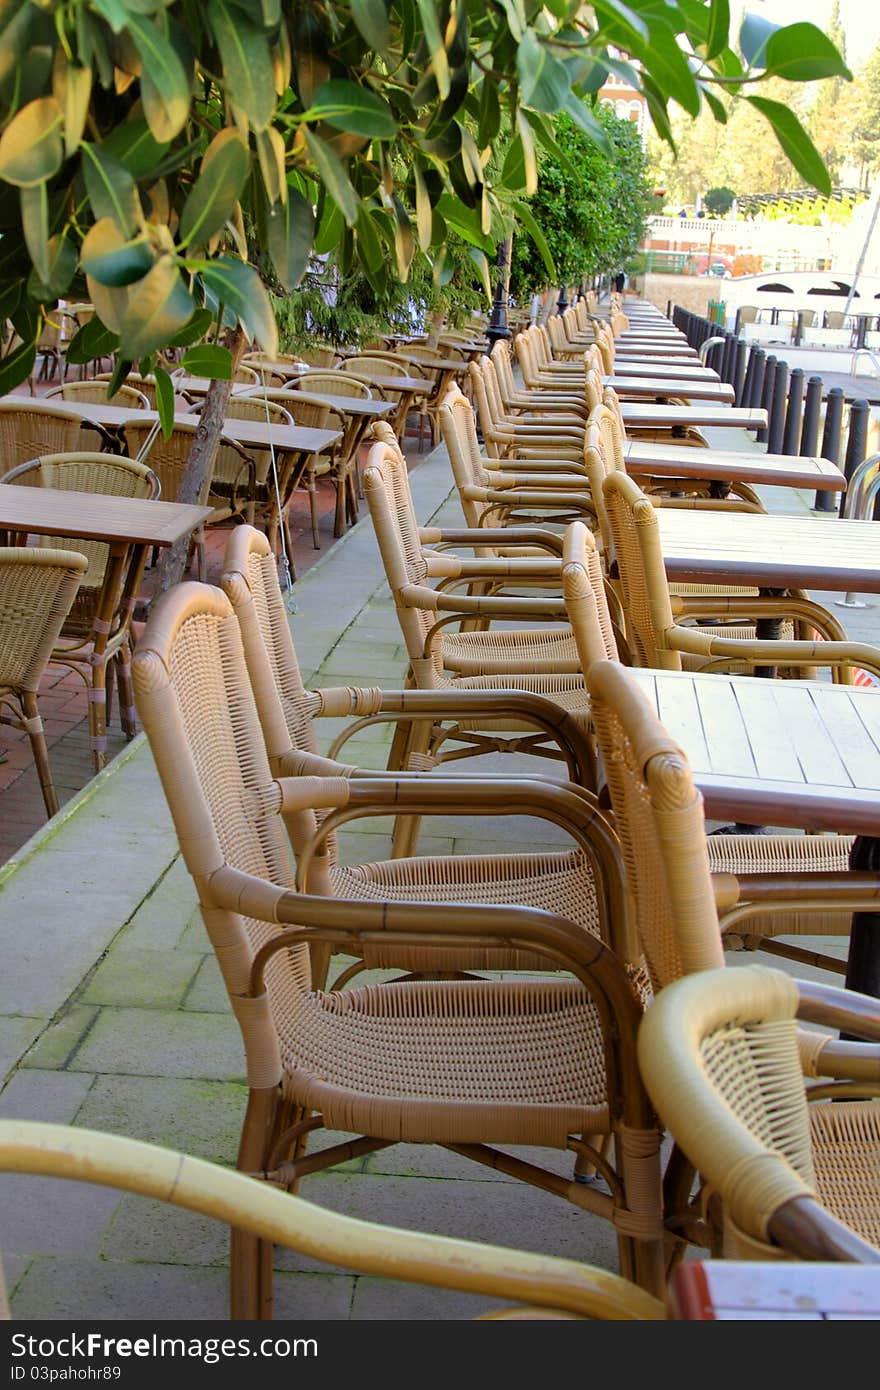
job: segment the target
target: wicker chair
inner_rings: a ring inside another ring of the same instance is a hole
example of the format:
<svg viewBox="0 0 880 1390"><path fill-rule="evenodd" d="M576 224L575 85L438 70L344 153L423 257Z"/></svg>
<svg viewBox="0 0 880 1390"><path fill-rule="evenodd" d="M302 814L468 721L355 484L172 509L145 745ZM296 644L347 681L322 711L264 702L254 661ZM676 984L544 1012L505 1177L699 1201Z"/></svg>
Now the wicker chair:
<svg viewBox="0 0 880 1390"><path fill-rule="evenodd" d="M439 410L440 432L448 451L467 527L485 529L487 533L513 525L566 522L581 516L595 517L595 508L580 477L552 470L552 466L536 460L530 472L507 470L496 461L482 457L472 405L456 385L449 388ZM498 536L498 544L486 545L481 553L499 556L504 554L503 536Z"/></svg>
<svg viewBox="0 0 880 1390"><path fill-rule="evenodd" d="M693 785L687 762L623 667L604 660L589 667L586 678L626 870L639 941L653 989L661 995L674 980L724 965L715 889L709 866L701 797ZM861 1234L876 1242L880 1232L880 1188L876 1158L880 1136L880 1107L859 1102L810 1108L814 1148L823 1147L823 1166L828 1175L826 1199L831 1210L854 1223ZM876 901L876 873L811 874L808 869L801 875L805 893L799 909L820 914L856 910ZM802 1066L807 1076L871 1082L877 1088L878 1064L876 1051L861 1063L853 1058L851 1044L838 1043L824 1034L805 1033L799 1037ZM741 914L786 913L784 876L770 873L749 880L739 905ZM673 1221L687 1208L693 1174L674 1160L667 1169L667 1192ZM864 1153L873 1153L873 1179L865 1185ZM697 1238L705 1240L705 1232L697 1221ZM876 1031L876 1001L871 1001L871 1010ZM666 1049L655 1066L666 1065Z"/></svg>
<svg viewBox="0 0 880 1390"><path fill-rule="evenodd" d="M499 458L549 455L555 459L569 458L578 463L582 458L586 410L583 419L572 417L568 423L546 420L521 421L505 414L498 392L494 369L488 359L482 358L469 364L468 370L483 439L490 458Z"/></svg>
<svg viewBox="0 0 880 1390"><path fill-rule="evenodd" d="M88 565L87 558L73 550L0 547L0 723L25 731L29 738L47 813L51 818L59 808L50 768L48 751L38 704L39 684Z"/></svg>
<svg viewBox="0 0 880 1390"><path fill-rule="evenodd" d="M387 780L272 779L234 615L225 595L206 586L183 584L163 596L148 622L133 663L136 697L186 860L241 1028L247 1061L249 1099L238 1157L238 1168L290 1187L306 1174L396 1142L437 1143L555 1192L581 1208L615 1221L623 1273L655 1292L662 1286L657 1137L635 1064L634 1037L640 1010L621 963L599 941L563 920L528 909L346 901L294 893L294 877L279 812L358 799L366 807L387 793ZM387 938L390 951L451 940L488 950L511 936L571 976L521 983L479 981L399 982L326 994L312 986L309 949L360 950L365 940ZM576 1135L613 1131L619 1143L616 1167L594 1153L594 1162L611 1178L611 1194L561 1177L488 1146L513 1143L582 1151ZM255 1317L266 1311L271 1298L267 1244L236 1233L233 1254L233 1315ZM306 1159L302 1140L321 1125L358 1136ZM572 815L579 819L584 802L572 796Z"/></svg>
<svg viewBox="0 0 880 1390"><path fill-rule="evenodd" d="M44 454L74 452L80 443L82 423L80 416L65 410L63 404L30 399L22 396L8 396L0 400L0 461L4 472Z"/></svg>
<svg viewBox="0 0 880 1390"><path fill-rule="evenodd" d="M399 378L424 379L426 388L420 397L417 391L398 392L398 407L392 422L395 433L402 442L408 416L412 409L418 408L421 414L430 391L430 385L426 375L413 364L392 354L379 351L354 355L342 361L340 371L353 374L370 384L385 378Z"/></svg>
<svg viewBox="0 0 880 1390"><path fill-rule="evenodd" d="M136 389L146 396L151 409L157 409L157 389L155 376L145 375L135 372L130 372L125 380L125 385ZM100 373L94 378L95 382L108 382L111 378L111 373ZM175 387L175 393L185 402L189 402L190 398L183 392L178 391L172 375L172 383ZM106 404L106 395L100 399Z"/></svg>
<svg viewBox="0 0 880 1390"><path fill-rule="evenodd" d="M847 873L853 838L839 835L764 835L726 834L708 836L707 847L711 871L716 874L732 876L801 875L810 872ZM603 576L594 540L583 525L573 525L566 534L563 569L563 593L579 655L585 672L595 661L631 659L621 631L619 619L613 619L608 605L609 587ZM733 908L731 922L722 917L726 949L760 949L802 961L801 949L774 938L782 936L822 935L849 936L851 914L845 911L807 912L777 910L772 914L741 920L738 901ZM812 961L835 971L844 968L838 959L813 953Z"/></svg>
<svg viewBox="0 0 880 1390"><path fill-rule="evenodd" d="M107 396L106 384L99 380L84 381L66 382L48 391L42 399L49 400L57 397L64 401L109 404L130 409L151 409L150 401L144 392L128 384L121 385L111 398Z"/></svg>
<svg viewBox="0 0 880 1390"><path fill-rule="evenodd" d="M87 686L90 744L97 770L104 765L106 750L106 727L110 716L114 682L118 683L121 726L128 740L137 733L130 673L131 649L130 625L136 596L125 582L125 560L121 559L111 611L101 611L107 600L105 577L110 558L109 546L100 541L45 537L39 537L39 547L66 546L83 553L89 569L52 650L51 660L77 672ZM0 478L0 482L130 498L157 499L161 490L158 477L147 466L117 455L79 452L44 456L19 466Z"/></svg>
<svg viewBox="0 0 880 1390"><path fill-rule="evenodd" d="M756 1260L793 1259L880 1263L880 1103L877 1099L877 1047L850 1045L854 1077L845 1094L864 1098L810 1103L811 1089L805 1091L801 1055L805 1035L797 1027L798 1016L879 1040L875 999L794 980L773 970L753 967L706 971L667 986L648 1011L640 1030L639 1053L644 1079L662 1117L712 1193L707 1205L713 1239L727 1257Z"/></svg>
<svg viewBox="0 0 880 1390"><path fill-rule="evenodd" d="M418 692L391 693L345 688L306 692L303 687L272 556L265 538L251 528L239 528L229 539L221 584L238 618L247 665L272 771L278 775L350 778L377 776L317 755L314 720L319 714L356 712L361 717L355 729L377 717L399 722L423 711L433 723L441 714L479 713L488 701L474 692L436 699ZM601 935L601 906L589 860L590 846L561 851L487 856L437 855L350 866L339 863L335 831L316 839L316 833L327 812L317 807L301 809L286 819L303 889L336 897L380 901L499 902L553 909L590 933ZM384 944L365 945L360 960L369 968L391 965L412 970L542 969L540 958L515 949L483 953L461 947L420 950L390 959ZM388 773L385 810L407 809L407 797L431 797L432 778L422 792L416 786L400 788L400 772ZM443 814L481 814L478 787L470 780L460 782L462 794L457 803L437 803ZM579 775L584 771L581 734L566 723L559 741ZM542 704L510 694L492 697L497 712L520 714L524 707ZM517 803L524 785L507 778L511 807ZM588 815L598 816L595 799L587 794ZM605 849L612 857L617 853L609 830ZM344 732L333 747L346 741Z"/></svg>
<svg viewBox="0 0 880 1390"><path fill-rule="evenodd" d="M583 414L584 398L583 391L576 388L569 389L563 384L556 386L539 386L523 389L518 387L514 375L510 343L500 339L493 348L490 357L494 367L504 408L509 413L524 410L551 416L572 412ZM586 366L596 365L601 370L601 360L594 348L586 356Z"/></svg>
<svg viewBox="0 0 880 1390"><path fill-rule="evenodd" d="M265 526L275 507L274 486L270 478L271 456L268 450L256 450L253 458L245 453L240 446L228 440L220 443L215 463L207 504L221 509L225 506L231 507L232 515L244 517L250 525L258 520ZM262 395L236 394L230 396L225 413L227 418L290 426L294 424L293 416L280 404ZM204 400L193 403L190 413L200 413L204 406ZM280 478L284 477L286 470L284 455L278 465Z"/></svg>
<svg viewBox="0 0 880 1390"><path fill-rule="evenodd" d="M793 673L808 679L816 666L830 666L835 680L851 684L854 666L880 672L880 650L848 640L844 629L829 611L796 590L780 597L743 594L671 595L666 577L655 506L631 478L615 470L604 479L603 494L612 538L630 649L637 665L672 670L710 666L715 669L789 668ZM784 640L758 639L754 625L757 620L789 622ZM684 626L680 618L730 624L734 626ZM792 631L798 640L785 640Z"/></svg>
<svg viewBox="0 0 880 1390"><path fill-rule="evenodd" d="M141 423L132 419L126 423L125 432L130 453L140 461L147 462L160 480L162 497L169 501L177 498L185 466L199 425L195 419L192 424L176 421L167 440L151 421ZM199 577L204 578L206 571L204 534L206 526L221 523L236 514L236 499L223 497L213 508L211 516L195 530L193 539L197 560ZM235 452L249 478L246 495L254 488L255 464L233 440L221 435L221 445ZM204 478L196 505L206 506L212 489L213 471Z"/></svg>
<svg viewBox="0 0 880 1390"><path fill-rule="evenodd" d="M487 1319L517 1319L664 1320L665 1304L618 1275L572 1260L385 1226L338 1214L210 1162L128 1137L36 1121L0 1120L0 1170L99 1184L160 1201L214 1219L318 1261L360 1273L506 1300L513 1306L476 1316ZM0 1273L0 1308L4 1305L3 1279Z"/></svg>

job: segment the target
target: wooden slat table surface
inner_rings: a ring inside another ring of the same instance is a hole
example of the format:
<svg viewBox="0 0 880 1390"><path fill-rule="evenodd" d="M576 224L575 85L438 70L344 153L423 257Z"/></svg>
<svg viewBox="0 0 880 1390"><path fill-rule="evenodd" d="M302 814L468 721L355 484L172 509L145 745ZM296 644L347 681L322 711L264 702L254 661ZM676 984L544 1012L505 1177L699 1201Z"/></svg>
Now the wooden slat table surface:
<svg viewBox="0 0 880 1390"><path fill-rule="evenodd" d="M698 353L687 345L671 344L665 345L627 344L618 339L615 344L615 359L639 361L652 358L667 359L686 359L698 364L700 360Z"/></svg>
<svg viewBox="0 0 880 1390"><path fill-rule="evenodd" d="M649 403L625 402L621 407L624 424L636 428L660 428L676 426L694 426L737 427L754 430L765 428L768 422L766 410L719 405L709 403L684 406L675 406Z"/></svg>
<svg viewBox="0 0 880 1390"><path fill-rule="evenodd" d="M335 411L357 418L382 419L389 415L394 409L394 403L373 397L369 398L330 395L323 390L312 395L308 387L308 379L304 376L299 381L303 393L312 400L319 398ZM273 388L273 399L277 399L286 407L288 403L295 410L297 395L301 393L296 386L289 389L289 403L286 396L278 394L278 390ZM237 393L243 396L262 395L262 387L248 387Z"/></svg>
<svg viewBox="0 0 880 1390"><path fill-rule="evenodd" d="M9 484L0 486L0 528L28 533L162 547L169 547L211 515L211 508L153 500L118 497L95 493L84 493Z"/></svg>
<svg viewBox="0 0 880 1390"><path fill-rule="evenodd" d="M231 439L247 448L267 449L272 445L279 451L321 453L332 447L341 437L340 430L322 430L301 426L292 427L257 421L226 419L222 431ZM158 419L157 411L136 410L103 403L69 402L64 401L64 409L81 416L84 421L96 423L106 427L123 427L130 423L151 423ZM175 423L190 425L197 423L197 417L190 413L180 412L175 414Z"/></svg>
<svg viewBox="0 0 880 1390"><path fill-rule="evenodd" d="M660 509L657 514L666 569L670 580L702 581L723 578L733 583L766 588L803 588L880 593L880 527L874 521L745 513L690 512Z"/></svg>
<svg viewBox="0 0 880 1390"><path fill-rule="evenodd" d="M755 1262L700 1260L685 1262L674 1271L668 1295L671 1317L683 1320L880 1320L880 1267L837 1263L799 1263L792 1261Z"/></svg>
<svg viewBox="0 0 880 1390"><path fill-rule="evenodd" d="M614 363L613 371L615 375L628 378L650 376L659 379L673 378L690 381L713 381L717 383L720 379L718 373L711 368L695 365L682 361L680 365L649 362L645 363L624 360Z"/></svg>
<svg viewBox="0 0 880 1390"><path fill-rule="evenodd" d="M708 817L748 824L766 824L880 837L880 690L815 681L763 680L748 676L632 669L630 674L648 698L671 737L678 742L688 758L695 781L704 795Z"/></svg>
<svg viewBox="0 0 880 1390"><path fill-rule="evenodd" d="M734 390L729 384L716 380L649 377L628 377L615 373L604 378L604 385L616 390L621 397L643 397L650 398L675 396L694 401L711 401L733 405L735 398Z"/></svg>
<svg viewBox="0 0 880 1390"><path fill-rule="evenodd" d="M687 445L667 445L650 442L628 441L623 445L627 471L634 476L674 477L731 482L744 482L842 492L846 487L846 477L836 465L825 459L782 455L695 448Z"/></svg>

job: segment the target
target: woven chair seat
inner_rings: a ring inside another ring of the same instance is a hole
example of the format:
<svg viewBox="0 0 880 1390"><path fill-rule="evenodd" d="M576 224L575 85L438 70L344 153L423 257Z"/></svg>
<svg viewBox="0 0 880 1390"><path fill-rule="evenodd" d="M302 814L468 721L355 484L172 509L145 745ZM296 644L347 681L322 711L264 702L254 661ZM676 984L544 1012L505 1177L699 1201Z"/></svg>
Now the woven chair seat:
<svg viewBox="0 0 880 1390"><path fill-rule="evenodd" d="M857 1100L810 1105L809 1120L817 1198L831 1213L873 1245L880 1247L880 1101Z"/></svg>
<svg viewBox="0 0 880 1390"><path fill-rule="evenodd" d="M599 936L599 919L594 882L583 855L577 851L493 855L472 855L402 858L353 866L336 865L330 875L335 896L364 900L525 905L560 914L593 935ZM466 951L456 945L449 961L450 969L502 969L539 971L549 969L547 961L528 951L491 952L491 961L485 951ZM366 945L363 960L372 967L387 964L415 971L441 968L443 961L442 950L395 947L391 955L386 948Z"/></svg>
<svg viewBox="0 0 880 1390"><path fill-rule="evenodd" d="M303 994L296 1000L282 1046L288 1092L299 1104L322 1113L327 1127L407 1142L512 1143L564 1148L568 1134L604 1131L608 1125L601 1034L595 1008L579 983L555 980L522 982L407 982L322 994Z"/></svg>
<svg viewBox="0 0 880 1390"><path fill-rule="evenodd" d="M533 674L580 673L580 664L571 630L567 626L562 628L474 631L458 632L444 635L442 645L442 660L446 669L462 674L481 675L503 672L518 673L525 670Z"/></svg>
<svg viewBox="0 0 880 1390"><path fill-rule="evenodd" d="M573 674L525 674L517 673L514 681L511 675L492 675L448 677L441 680L441 686L448 689L507 690L512 688L545 696L567 712L582 721L586 728L590 728L590 706L582 676ZM521 730L534 733L534 726L509 716L494 720L483 718L473 721L457 720L458 727L464 731L500 729L507 731Z"/></svg>
<svg viewBox="0 0 880 1390"><path fill-rule="evenodd" d="M708 835L707 846L710 868L713 873L731 873L736 874L767 873L846 872L853 838L835 835ZM849 936L852 918L851 911L772 914L749 917L736 934L751 937L782 935L826 935Z"/></svg>

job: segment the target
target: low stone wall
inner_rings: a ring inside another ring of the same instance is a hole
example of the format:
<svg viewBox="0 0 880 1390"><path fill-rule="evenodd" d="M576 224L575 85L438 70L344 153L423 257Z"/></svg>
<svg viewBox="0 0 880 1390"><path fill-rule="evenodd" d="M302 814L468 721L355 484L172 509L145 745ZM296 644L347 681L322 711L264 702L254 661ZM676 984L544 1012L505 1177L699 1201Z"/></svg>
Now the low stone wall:
<svg viewBox="0 0 880 1390"><path fill-rule="evenodd" d="M701 315L707 314L709 300L724 300L726 281L715 277L651 274L635 277L633 286L642 296L665 313L668 300Z"/></svg>

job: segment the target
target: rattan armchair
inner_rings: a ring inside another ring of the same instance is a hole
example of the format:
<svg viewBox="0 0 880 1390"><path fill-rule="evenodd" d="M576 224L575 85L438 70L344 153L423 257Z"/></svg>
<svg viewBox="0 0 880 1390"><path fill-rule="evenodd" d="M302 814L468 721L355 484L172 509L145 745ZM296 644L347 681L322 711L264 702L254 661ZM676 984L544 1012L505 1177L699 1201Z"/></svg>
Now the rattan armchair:
<svg viewBox="0 0 880 1390"><path fill-rule="evenodd" d="M694 786L687 761L623 666L602 660L588 668L586 680L626 872L638 945L631 945L627 957L634 960L640 947L653 990L661 995L676 980L724 965L717 902L723 903L727 922L735 904L738 925L748 916L785 921L795 888L799 913L819 922L829 914L875 909L877 873L845 871L815 872L808 861L795 878L770 871L744 875L739 883L730 875L711 875L701 796ZM822 1147L829 1208L874 1242L880 1234L880 1168L876 1160L880 1143L880 1106L860 1101L810 1108L814 1151ZM869 1083L876 1091L880 1078L878 1051L836 1041L826 1034L804 1033L797 1038L805 1076L830 1078L844 1083L838 1094L846 1098L846 1085ZM671 1228L706 1243L707 1231L689 1203L694 1172L678 1153L671 1159L666 1173L667 1220ZM877 1002L871 999L869 1011L877 1037ZM873 1164L873 1178L865 1181L865 1154ZM660 1069L668 1062L665 1049L654 1065ZM811 1093L818 1099L829 1093L825 1088Z"/></svg>
<svg viewBox="0 0 880 1390"><path fill-rule="evenodd" d="M481 431L488 455L492 458L508 458L528 452L530 457L548 453L555 459L569 458L581 464L586 411L583 419L571 417L568 423L550 420L520 420L505 413L498 394L494 368L488 359L482 358L469 364L468 370Z"/></svg>
<svg viewBox="0 0 880 1390"><path fill-rule="evenodd" d="M284 389L267 389L262 397L283 406L289 413L293 423L310 428L339 431L341 438L331 453L309 455L303 466L300 478L309 498L311 527L314 548L320 549L319 520L317 501L317 485L320 478L328 478L333 484L336 494L334 536L343 535L346 518L356 519L357 509L355 482L353 474L354 451L346 446L351 436L344 415L325 396L330 392L312 391L310 374L290 382ZM340 395L359 395L365 384L354 378L347 382L341 372L320 374L324 380L335 375L344 383Z"/></svg>
<svg viewBox="0 0 880 1390"><path fill-rule="evenodd" d="M124 559L111 559L108 545L98 540L39 537L40 548L67 546L85 555L89 568L52 649L51 660L76 672L87 686L90 742L96 768L103 767L106 750L106 727L110 716L114 681L118 687L120 720L124 734L130 740L137 733L130 673L131 649L131 621L136 594L127 589ZM19 466L0 478L0 484L15 484L129 498L156 499L160 493L159 479L147 466L114 454L80 452L45 456ZM108 595L105 579L110 563L118 567Z"/></svg>
<svg viewBox="0 0 880 1390"><path fill-rule="evenodd" d="M55 401L33 400L23 396L8 396L0 400L0 456L4 472L44 454L53 454L75 451L81 442L82 418Z"/></svg>
<svg viewBox="0 0 880 1390"><path fill-rule="evenodd" d="M850 836L726 833L708 837L707 850L712 873L727 876L729 883L761 878L763 896L786 883L799 883L804 873L847 874L853 841ZM592 535L580 524L570 527L565 538L563 570L563 592L575 642L585 672L596 661L632 661L621 628L622 619L617 609L613 618L608 604L609 590ZM802 950L775 938L788 936L819 935L849 936L851 915L847 910L830 908L804 913L778 905L772 914L742 917L739 890L732 895L730 921L722 917L726 949L761 949L802 961ZM839 959L813 953L812 962L833 969L842 969Z"/></svg>
<svg viewBox="0 0 880 1390"><path fill-rule="evenodd" d="M34 1121L2 1120L0 1124L0 1170L99 1184L163 1202L232 1225L254 1238L273 1242L320 1262L361 1273L508 1300L512 1307L476 1316L487 1318L570 1318L622 1320L653 1320L666 1318L664 1304L619 1275L576 1261L385 1226L339 1214L202 1159L118 1135ZM0 1275L0 1307L4 1302Z"/></svg>
<svg viewBox="0 0 880 1390"><path fill-rule="evenodd" d="M246 661L272 771L278 775L348 779L377 776L335 760L350 734L376 720L402 722L425 719L432 725L463 714L477 716L486 711L534 721L534 727L553 732L577 782L583 784L589 754L580 730L551 706L511 691L488 698L475 691L436 697L427 692L390 692L351 688L304 690L274 564L265 537L244 526L230 536L221 583L238 619ZM328 808L301 806L288 820L289 835L298 859L300 886L329 896L388 901L494 901L556 910L588 932L601 935L602 912L588 845L557 852L405 858L354 866L340 864L335 831L315 837ZM418 952L391 960L382 945L366 947L361 960L369 967L391 965L415 970L542 969L539 958L516 950L498 951L489 957L460 948ZM527 813L534 802L539 816L547 812L557 788L537 790L522 780L503 778L508 807ZM420 790L418 773L410 774L411 787L399 787L401 772L391 772L384 802L385 811L407 811L408 799L418 796L430 807L434 778ZM331 758L318 757L315 719L332 714L357 714L357 724L337 737ZM472 780L461 780L459 798L440 797L435 809L445 815L481 815L480 793ZM418 821L401 814L395 846L398 855L410 847ZM602 828L594 796L582 792L597 840ZM616 856L612 833L606 832L605 853ZM546 791L547 807L539 801Z"/></svg>
<svg viewBox="0 0 880 1390"><path fill-rule="evenodd" d="M224 594L202 585L182 584L163 596L150 618L134 660L135 697L243 1038L250 1090L237 1167L289 1188L308 1173L398 1142L436 1143L554 1192L582 1209L612 1220L619 1238L622 1272L653 1292L662 1287L658 1139L635 1065L634 1038L640 1011L622 964L599 940L551 914L528 909L338 900L297 893L281 819L302 804L374 804L386 782L272 778L233 610ZM384 940L390 951L446 943L478 949L516 942L570 976L525 982L412 981L327 993L312 988L309 949L344 951ZM618 1144L615 1164L587 1149L612 1186L609 1192L565 1178L491 1147L497 1144L537 1144L582 1153L579 1135L612 1132ZM254 1317L266 1312L271 1301L269 1243L237 1232L233 1250L233 1315ZM357 1136L305 1158L305 1136L322 1125ZM572 796L574 817L584 804Z"/></svg>
<svg viewBox="0 0 880 1390"><path fill-rule="evenodd" d="M38 703L39 684L88 566L86 557L72 550L0 546L0 723L23 731L28 735L48 816L57 812L58 803L50 768L47 745Z"/></svg>
<svg viewBox="0 0 880 1390"><path fill-rule="evenodd" d="M880 674L880 650L848 639L842 626L829 611L796 590L780 597L714 592L704 595L671 595L666 577L655 506L632 479L615 470L604 479L603 489L630 649L637 665L671 670L709 668L719 670L781 667L808 678L815 667L829 666L836 681L851 683L855 666ZM757 638L754 623L770 619L790 624L779 641ZM685 626L684 618L728 626Z"/></svg>
<svg viewBox="0 0 880 1390"><path fill-rule="evenodd" d="M734 1258L880 1263L880 1068L876 1046L880 1035L875 999L792 979L776 971L753 967L707 971L667 986L651 1005L640 1029L639 1054L644 1079L660 1114L707 1185L704 1200L711 1236L723 1255ZM875 1047L849 1044L851 1069L857 1077L833 1104L834 1088L825 1088L821 1103L804 1086L798 1017L872 1039Z"/></svg>
<svg viewBox="0 0 880 1390"><path fill-rule="evenodd" d="M121 385L111 398L107 394L107 383L101 380L82 380L74 382L65 382L47 392L42 399L49 400L57 398L62 401L81 402L96 404L109 404L130 409L151 409L150 402L144 393L133 386L126 384Z"/></svg>

